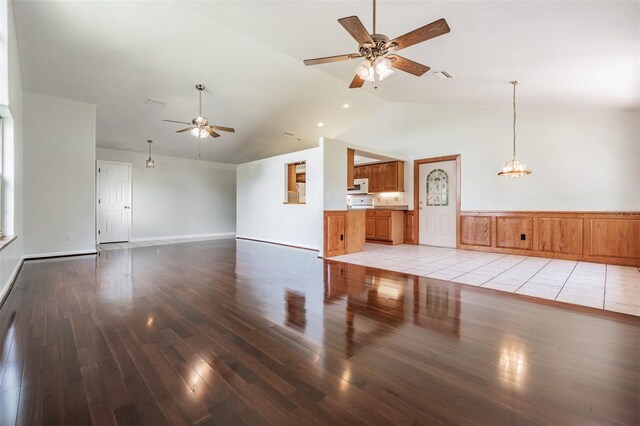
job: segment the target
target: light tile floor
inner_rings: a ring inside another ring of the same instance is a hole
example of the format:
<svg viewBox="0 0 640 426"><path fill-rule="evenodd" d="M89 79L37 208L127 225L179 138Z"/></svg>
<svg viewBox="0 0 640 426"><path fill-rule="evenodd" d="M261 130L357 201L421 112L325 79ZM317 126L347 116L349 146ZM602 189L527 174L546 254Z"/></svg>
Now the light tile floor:
<svg viewBox="0 0 640 426"><path fill-rule="evenodd" d="M410 245L389 246L376 244L366 244L365 251L331 258L333 260L390 270L509 292L623 313L640 316L640 269L633 267L513 255L507 255L466 250Z"/></svg>
<svg viewBox="0 0 640 426"><path fill-rule="evenodd" d="M113 250L130 248L162 245L183 243L192 242L214 240L220 239L220 237L203 237L199 238L194 238L172 239L163 240L143 241L130 242L112 243L105 243L96 245L97 251Z"/></svg>

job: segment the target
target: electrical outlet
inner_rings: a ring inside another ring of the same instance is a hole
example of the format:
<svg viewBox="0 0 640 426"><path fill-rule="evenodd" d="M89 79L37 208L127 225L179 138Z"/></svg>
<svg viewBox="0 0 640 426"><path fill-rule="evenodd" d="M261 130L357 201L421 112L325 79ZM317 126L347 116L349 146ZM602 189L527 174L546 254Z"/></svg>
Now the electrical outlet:
<svg viewBox="0 0 640 426"><path fill-rule="evenodd" d="M73 235L69 233L67 233L66 236L66 241L72 241L73 239Z"/></svg>

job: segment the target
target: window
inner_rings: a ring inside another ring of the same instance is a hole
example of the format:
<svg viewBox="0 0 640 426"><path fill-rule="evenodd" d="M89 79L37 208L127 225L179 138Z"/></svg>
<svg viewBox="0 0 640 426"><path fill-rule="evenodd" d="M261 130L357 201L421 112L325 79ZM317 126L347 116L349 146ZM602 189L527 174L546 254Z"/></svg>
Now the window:
<svg viewBox="0 0 640 426"><path fill-rule="evenodd" d="M285 204L306 204L306 162L304 161L286 164L285 173L285 187L286 191Z"/></svg>
<svg viewBox="0 0 640 426"><path fill-rule="evenodd" d="M426 194L427 206L448 206L449 190L449 182L448 175L443 169L434 169L427 175L426 182Z"/></svg>

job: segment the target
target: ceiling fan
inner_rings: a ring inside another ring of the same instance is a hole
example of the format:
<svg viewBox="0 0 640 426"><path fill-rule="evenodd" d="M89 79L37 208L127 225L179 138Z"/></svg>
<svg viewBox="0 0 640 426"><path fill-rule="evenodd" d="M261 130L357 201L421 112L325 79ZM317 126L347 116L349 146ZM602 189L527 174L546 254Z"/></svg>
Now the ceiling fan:
<svg viewBox="0 0 640 426"><path fill-rule="evenodd" d="M188 127L176 131L176 133L180 133L188 131L194 136L198 138L205 138L209 136L216 138L222 136L215 131L215 130L235 133L235 129L229 127L225 127L211 124L210 125L207 118L202 116L202 91L205 90L205 85L200 83L195 85L195 87L199 92L199 109L198 116L189 122L178 121L174 120L162 120L166 122L179 123L189 125Z"/></svg>
<svg viewBox="0 0 640 426"><path fill-rule="evenodd" d="M385 35L376 33L376 0L373 0L373 33L369 34L359 18L355 15L337 20L351 35L359 44L359 52L355 53L304 60L305 65L313 65L359 58L365 58L356 68L356 75L348 88L361 88L365 81L376 82L384 79L393 73L393 68L418 76L422 75L428 71L429 67L397 55L395 52L405 48L428 40L450 32L450 28L444 18L438 20L391 40Z"/></svg>

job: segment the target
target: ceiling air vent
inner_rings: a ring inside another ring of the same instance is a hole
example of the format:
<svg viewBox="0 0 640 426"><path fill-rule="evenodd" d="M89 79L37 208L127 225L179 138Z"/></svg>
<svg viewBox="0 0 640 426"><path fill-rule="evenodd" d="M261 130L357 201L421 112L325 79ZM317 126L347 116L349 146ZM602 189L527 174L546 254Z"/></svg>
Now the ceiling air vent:
<svg viewBox="0 0 640 426"><path fill-rule="evenodd" d="M162 107L165 106L165 102L164 101L152 98L147 98L145 102L145 104L154 106L158 106Z"/></svg>
<svg viewBox="0 0 640 426"><path fill-rule="evenodd" d="M452 74L446 71L438 71L440 72L435 72L435 75L440 78L445 79L451 79L455 78Z"/></svg>

